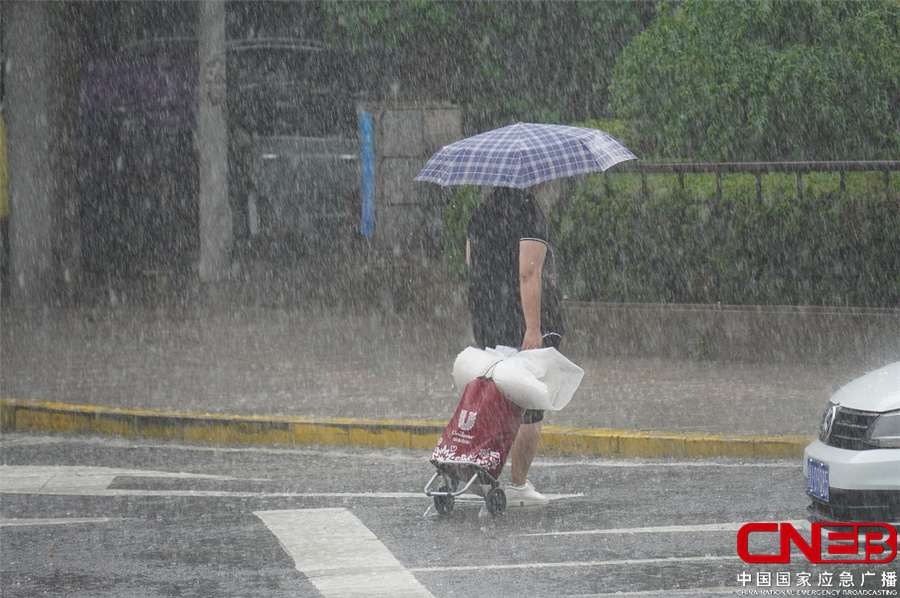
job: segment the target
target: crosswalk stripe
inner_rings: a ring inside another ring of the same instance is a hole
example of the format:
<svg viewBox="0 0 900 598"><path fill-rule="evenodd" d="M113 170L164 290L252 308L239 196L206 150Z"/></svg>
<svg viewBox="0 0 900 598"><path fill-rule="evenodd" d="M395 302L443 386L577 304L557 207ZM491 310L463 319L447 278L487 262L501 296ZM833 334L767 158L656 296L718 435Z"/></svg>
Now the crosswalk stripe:
<svg viewBox="0 0 900 598"><path fill-rule="evenodd" d="M433 598L432 594L410 573L363 523L346 509L338 508L261 511L255 513L278 539L286 551L295 561L296 569L305 575L325 598L349 596L364 598Z"/></svg>

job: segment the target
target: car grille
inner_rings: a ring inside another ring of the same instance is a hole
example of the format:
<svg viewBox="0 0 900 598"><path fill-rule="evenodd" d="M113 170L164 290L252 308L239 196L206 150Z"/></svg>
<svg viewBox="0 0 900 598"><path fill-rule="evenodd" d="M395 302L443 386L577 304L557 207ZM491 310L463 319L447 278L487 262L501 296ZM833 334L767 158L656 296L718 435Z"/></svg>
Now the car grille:
<svg viewBox="0 0 900 598"><path fill-rule="evenodd" d="M808 511L811 521L816 522L843 521L865 523L870 522L897 524L900 520L900 491L876 490L844 490L832 488L830 494L829 503L811 496Z"/></svg>
<svg viewBox="0 0 900 598"><path fill-rule="evenodd" d="M827 445L839 448L853 450L864 450L878 448L867 441L867 431L870 425L882 414L855 410L842 407L837 407L833 423L829 430L824 430L820 439Z"/></svg>

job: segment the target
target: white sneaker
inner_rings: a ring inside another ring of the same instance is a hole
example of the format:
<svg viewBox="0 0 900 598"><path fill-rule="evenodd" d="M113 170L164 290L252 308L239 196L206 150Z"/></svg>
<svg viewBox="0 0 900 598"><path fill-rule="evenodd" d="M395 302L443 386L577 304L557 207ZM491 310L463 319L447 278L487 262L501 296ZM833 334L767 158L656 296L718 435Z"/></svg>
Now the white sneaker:
<svg viewBox="0 0 900 598"><path fill-rule="evenodd" d="M545 496L537 491L531 482L526 480L524 485L518 486L510 482L505 486L505 491L507 507L522 507L530 505L546 505L550 500Z"/></svg>

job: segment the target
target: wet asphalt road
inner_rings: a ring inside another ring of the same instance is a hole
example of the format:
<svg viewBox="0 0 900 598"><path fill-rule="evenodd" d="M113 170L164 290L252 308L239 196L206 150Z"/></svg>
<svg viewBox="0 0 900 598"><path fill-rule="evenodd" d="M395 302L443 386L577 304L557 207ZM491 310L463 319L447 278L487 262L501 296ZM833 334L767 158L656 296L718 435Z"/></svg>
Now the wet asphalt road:
<svg viewBox="0 0 900 598"><path fill-rule="evenodd" d="M832 591L843 573L853 576L855 587L882 590L883 566L811 564L795 556L789 565L746 564L736 556L737 529L745 522L795 522L803 518L806 504L801 464L794 461L537 459L530 476L542 491L562 496L545 507L515 509L497 520L481 515L481 503L459 503L449 517L431 516L422 489L433 470L422 451L316 448L221 447L105 438L7 434L1 437L0 543L3 547L0 593L5 597L190 597L476 596L601 596L620 592L650 596L734 596L744 591L776 587L776 573L787 574L795 587L801 573L811 574L811 586L826 595L819 575L831 576ZM753 546L755 552L777 552L777 546Z"/></svg>

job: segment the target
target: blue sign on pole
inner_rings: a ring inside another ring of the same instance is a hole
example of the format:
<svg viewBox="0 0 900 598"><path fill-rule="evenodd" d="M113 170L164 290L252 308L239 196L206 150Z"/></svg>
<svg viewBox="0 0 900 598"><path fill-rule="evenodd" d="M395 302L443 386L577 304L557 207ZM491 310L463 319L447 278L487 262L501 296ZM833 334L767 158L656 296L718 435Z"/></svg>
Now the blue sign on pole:
<svg viewBox="0 0 900 598"><path fill-rule="evenodd" d="M359 115L361 138L362 163L361 174L361 203L360 234L370 238L374 232L375 206L375 181L373 127L371 114L361 111Z"/></svg>

